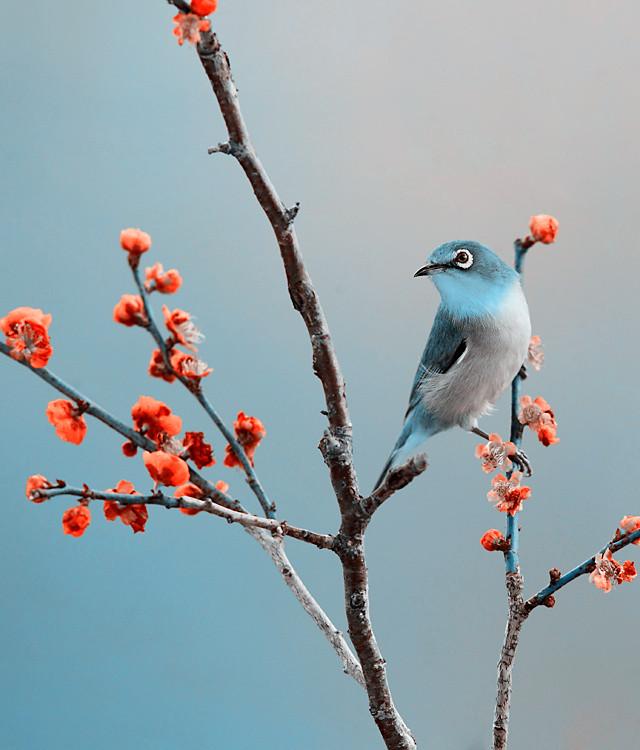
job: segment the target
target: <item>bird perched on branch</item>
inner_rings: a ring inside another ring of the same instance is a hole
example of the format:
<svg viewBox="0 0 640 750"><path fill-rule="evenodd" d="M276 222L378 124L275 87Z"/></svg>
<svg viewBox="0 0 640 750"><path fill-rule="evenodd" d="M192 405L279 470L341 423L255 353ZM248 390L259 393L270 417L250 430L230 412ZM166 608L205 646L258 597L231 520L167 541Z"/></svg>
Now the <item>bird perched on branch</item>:
<svg viewBox="0 0 640 750"><path fill-rule="evenodd" d="M478 418L488 412L522 367L526 358L531 331L528 307L517 273L486 247L474 241L452 241L439 246L415 275L431 278L440 294L441 302L414 380L402 430L375 488L380 486L389 471L399 467L418 454L429 437L456 425L487 439L488 435L478 428ZM512 459L524 470L531 474L529 462L524 453L519 451Z"/></svg>

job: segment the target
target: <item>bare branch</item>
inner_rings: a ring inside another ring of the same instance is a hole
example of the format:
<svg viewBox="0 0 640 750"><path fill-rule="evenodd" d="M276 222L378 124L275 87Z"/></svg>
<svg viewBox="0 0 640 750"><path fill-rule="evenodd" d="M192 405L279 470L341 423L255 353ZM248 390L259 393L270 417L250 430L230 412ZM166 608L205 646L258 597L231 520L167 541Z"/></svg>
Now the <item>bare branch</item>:
<svg viewBox="0 0 640 750"><path fill-rule="evenodd" d="M254 527L245 529L249 534L257 540L270 557L282 576L286 584L325 636L341 661L344 673L350 676L363 687L365 687L364 677L360 666L343 636L310 593L290 562L285 552L282 540Z"/></svg>
<svg viewBox="0 0 640 750"><path fill-rule="evenodd" d="M394 494L405 487L426 470L428 466L426 455L422 454L411 459L407 462L399 467L387 473L383 482L370 496L362 499L360 504L362 513L370 518L382 504Z"/></svg>
<svg viewBox="0 0 640 750"><path fill-rule="evenodd" d="M519 571L514 573L506 573L506 585L509 607L509 613L504 640L498 664L497 694L493 726L493 750L505 750L507 746L511 694L512 686L512 669L522 627L528 615L522 599L523 579Z"/></svg>
<svg viewBox="0 0 640 750"><path fill-rule="evenodd" d="M256 527L280 536L287 536L313 545L321 549L332 549L334 540L331 535L321 534L291 525L284 521L264 518L244 512L238 512L215 502L210 498L198 498L187 496L173 497L157 492L146 495L96 491L91 489L65 486L35 491L33 496L47 498L62 496L73 496L91 500L114 501L122 505L144 504L162 506L169 509L184 508L205 512L226 520L230 524L237 523L244 527ZM227 499L226 495L217 490L222 499Z"/></svg>

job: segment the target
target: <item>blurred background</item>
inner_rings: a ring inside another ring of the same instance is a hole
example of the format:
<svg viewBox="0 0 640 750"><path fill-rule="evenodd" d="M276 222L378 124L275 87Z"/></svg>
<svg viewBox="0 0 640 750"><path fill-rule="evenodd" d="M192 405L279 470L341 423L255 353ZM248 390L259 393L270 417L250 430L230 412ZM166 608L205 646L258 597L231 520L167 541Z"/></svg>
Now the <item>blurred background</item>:
<svg viewBox="0 0 640 750"><path fill-rule="evenodd" d="M523 518L522 557L527 593L543 586L551 565L566 570L606 542L622 515L640 513L636 486L638 202L637 4L630 2L540 2L525 8L511 2L337 2L222 0L213 23L230 55L244 110L256 147L287 205L302 201L297 226L304 255L326 311L348 385L358 470L364 491L370 488L397 435L415 368L439 299L431 284L411 277L433 247L449 239L477 238L510 260L513 238L525 234L531 213L554 213L562 223L556 245L535 247L527 260L525 281L535 332L543 338L548 362L526 383L525 392L547 397L559 416L561 444L546 450L528 437L527 450L534 464L533 494ZM237 163L205 150L226 137L221 118L193 48L179 48L171 32L173 10L160 0L84 4L36 0L5 5L0 77L2 165L0 315L21 304L53 313L53 370L122 418L141 393L166 400L191 429L205 429L221 457L224 445L183 390L145 376L152 343L142 331L114 325L112 305L133 287L117 236L123 226L142 226L155 240L146 260L180 268L186 283L170 304L191 310L207 337L200 353L216 370L206 384L211 399L230 423L240 408L264 420L269 434L257 454L258 470L285 519L321 531L335 531L338 511L317 446L324 425L321 389L311 370L307 333L290 304L274 238ZM256 544L242 531L211 518L153 509L145 535L105 521L96 507L92 525L81 540L62 535L60 520L67 500L36 506L24 500L24 479L33 472L105 489L124 477L146 490L150 483L141 461L122 457L119 438L94 421L82 447L59 442L43 412L54 391L5 358L0 362L2 483L0 749L226 748L271 750L382 747L362 692L340 672L337 660ZM489 485L473 456L475 438L456 430L430 442L430 470L377 514L368 536L373 615L397 704L423 747L478 750L489 745L497 658L505 621L502 557L481 550L479 535L504 521L484 499ZM583 579L561 592L555 610L537 610L526 625L515 673L511 744L517 750L637 747L639 583L603 595ZM288 552L309 586L340 628L344 628L340 568L332 555L289 542ZM208 471L254 508L239 475L219 465ZM505 400L482 427L506 433L509 409Z"/></svg>

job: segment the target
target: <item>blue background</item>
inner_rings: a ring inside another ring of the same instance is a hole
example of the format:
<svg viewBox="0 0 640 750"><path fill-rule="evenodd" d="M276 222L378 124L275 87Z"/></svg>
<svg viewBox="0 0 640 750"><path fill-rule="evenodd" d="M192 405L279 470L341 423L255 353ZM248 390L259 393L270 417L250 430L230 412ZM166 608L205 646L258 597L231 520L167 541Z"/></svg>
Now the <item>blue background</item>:
<svg viewBox="0 0 640 750"><path fill-rule="evenodd" d="M565 570L604 544L622 515L640 513L636 486L638 201L637 5L586 0L521 6L507 2L257 2L223 0L213 22L230 54L244 112L260 155L287 203L303 202L297 225L305 258L325 307L348 384L362 488L370 487L396 436L416 363L438 302L434 288L411 275L435 245L453 238L478 238L508 258L531 213L552 212L562 221L558 244L534 249L527 260L526 283L534 329L544 340L548 363L525 387L534 396L542 393L558 411L562 443L549 451L529 440L533 495L523 519L523 568L530 593L545 584L551 565ZM192 311L207 336L201 356L215 368L207 392L229 422L240 408L263 418L269 433L258 453L258 470L284 518L316 530L335 530L338 515L317 445L323 427L321 390L311 371L307 334L289 302L274 238L238 166L226 156L207 157L205 149L226 137L221 118L193 50L178 47L171 33L173 10L158 0L83 4L34 0L3 7L0 92L2 98L1 311L28 304L53 313L54 370L124 419L140 394L166 399L190 429L206 429L221 456L223 445L184 391L145 376L152 344L142 332L113 325L111 307L132 286L117 234L125 226L142 226L155 238L149 260L180 268L186 283L171 303ZM24 480L34 472L104 489L123 477L148 488L143 462L121 457L119 439L95 421L80 448L57 441L43 414L52 390L5 359L0 363L2 484L0 749L225 748L379 748L362 691L341 674L335 657L258 548L243 531L212 519L154 509L144 536L104 521L98 512L82 540L63 536L59 522L66 500L35 506L24 499ZM477 545L481 532L502 522L485 500L488 482L473 458L474 439L457 430L432 440L429 472L379 512L368 535L373 614L397 704L424 747L478 750L489 745L497 655L505 621L502 561ZM511 735L513 749L594 750L637 746L639 584L603 595L582 579L561 593L554 611L540 610L527 623L516 669ZM308 586L343 629L341 573L332 555L289 542L288 550ZM210 473L251 504L239 475L216 465ZM483 426L505 433L509 410L505 400Z"/></svg>

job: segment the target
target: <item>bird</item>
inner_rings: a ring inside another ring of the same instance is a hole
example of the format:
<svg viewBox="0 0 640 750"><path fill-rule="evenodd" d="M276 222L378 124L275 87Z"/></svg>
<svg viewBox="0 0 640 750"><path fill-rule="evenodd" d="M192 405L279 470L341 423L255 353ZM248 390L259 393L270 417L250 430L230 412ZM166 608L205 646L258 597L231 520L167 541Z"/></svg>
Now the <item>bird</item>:
<svg viewBox="0 0 640 750"><path fill-rule="evenodd" d="M489 435L478 427L478 419L489 412L499 397L525 365L531 334L529 310L518 273L504 262L489 248L475 241L449 241L437 247L413 276L430 278L440 295L441 300L414 379L401 432L374 489L378 489L390 471L398 468L420 454L427 439L456 425L489 440ZM512 459L519 468L531 475L531 466L525 454L519 449Z"/></svg>

